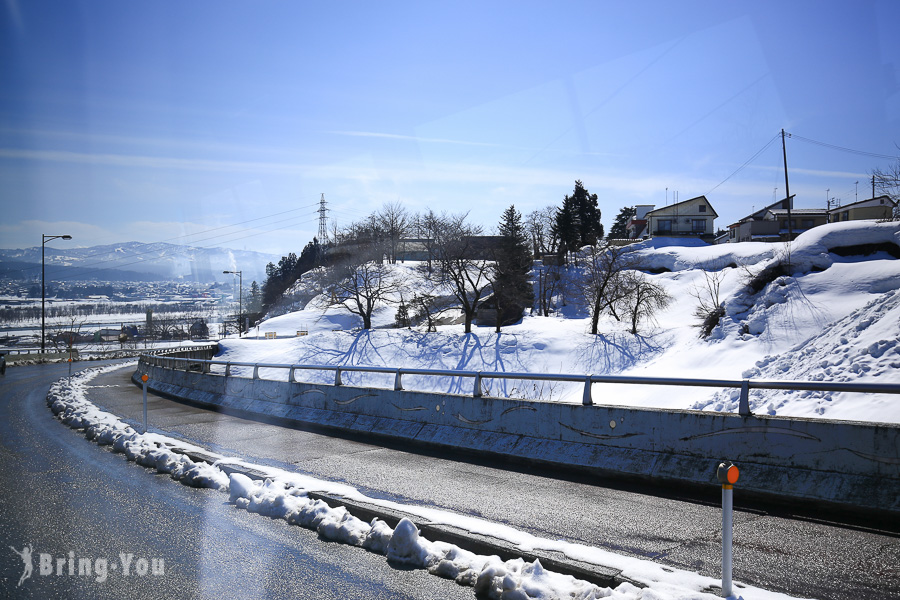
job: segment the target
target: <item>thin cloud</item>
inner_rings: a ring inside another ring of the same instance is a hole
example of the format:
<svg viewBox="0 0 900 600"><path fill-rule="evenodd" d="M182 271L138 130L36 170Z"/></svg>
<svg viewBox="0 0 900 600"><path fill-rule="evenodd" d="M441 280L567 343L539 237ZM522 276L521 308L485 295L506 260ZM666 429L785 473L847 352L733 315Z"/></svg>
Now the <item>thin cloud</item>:
<svg viewBox="0 0 900 600"><path fill-rule="evenodd" d="M788 166L788 171L789 175L794 173L819 177L834 178L868 178L870 175L866 173L861 173L841 171L834 171L798 168ZM762 170L783 172L783 167L768 166L762 165L758 165L751 168Z"/></svg>
<svg viewBox="0 0 900 600"><path fill-rule="evenodd" d="M366 137L409 141L425 143L432 143L488 147L509 147L501 144L448 139L442 138L429 138L407 135L385 133L373 132L351 131L332 131L331 134L338 135L356 137Z"/></svg>
<svg viewBox="0 0 900 600"><path fill-rule="evenodd" d="M226 161L117 154L100 154L63 151L41 151L14 149L0 149L0 158L84 164L126 167L190 170L301 173L305 170L301 166L284 163L234 161Z"/></svg>

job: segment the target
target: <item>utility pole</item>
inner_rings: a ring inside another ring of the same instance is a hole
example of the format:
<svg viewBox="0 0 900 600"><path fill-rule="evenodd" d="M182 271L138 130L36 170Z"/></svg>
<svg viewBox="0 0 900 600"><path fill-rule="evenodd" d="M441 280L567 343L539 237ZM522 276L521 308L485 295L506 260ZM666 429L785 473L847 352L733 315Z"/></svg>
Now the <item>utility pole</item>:
<svg viewBox="0 0 900 600"><path fill-rule="evenodd" d="M41 264L42 268L41 275L41 292L42 296L41 309L41 354L45 353L45 244L49 241L56 239L70 240L73 238L69 235L50 235L42 234L42 259Z"/></svg>
<svg viewBox="0 0 900 600"><path fill-rule="evenodd" d="M319 216L319 222L318 239L320 244L324 244L327 239L328 234L327 231L327 219L326 212L327 214L326 202L324 197L324 193L321 194L320 205L318 210Z"/></svg>
<svg viewBox="0 0 900 600"><path fill-rule="evenodd" d="M855 183L856 188L855 191L855 201L858 201L858 186L859 182L858 179Z"/></svg>
<svg viewBox="0 0 900 600"><path fill-rule="evenodd" d="M786 156L785 133L783 128L781 132L783 151L785 177L788 219L788 241L793 241L793 231L791 209L792 202L789 190L787 163Z"/></svg>
<svg viewBox="0 0 900 600"><path fill-rule="evenodd" d="M872 198L874 201L875 195L875 175L872 175Z"/></svg>
<svg viewBox="0 0 900 600"><path fill-rule="evenodd" d="M242 270L224 270L223 274L239 274L239 303L238 326L238 333L240 338L243 330L242 313Z"/></svg>

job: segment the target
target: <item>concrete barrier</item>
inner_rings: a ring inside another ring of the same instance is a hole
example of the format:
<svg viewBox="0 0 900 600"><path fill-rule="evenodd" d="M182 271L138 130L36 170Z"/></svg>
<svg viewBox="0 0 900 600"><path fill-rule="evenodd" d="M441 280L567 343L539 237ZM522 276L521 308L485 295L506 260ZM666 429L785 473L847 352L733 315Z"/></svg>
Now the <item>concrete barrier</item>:
<svg viewBox="0 0 900 600"><path fill-rule="evenodd" d="M568 404L266 380L170 369L141 362L134 379L147 372L152 391L208 406L224 408L296 422L476 452L603 475L717 487L714 470L721 460L732 460L741 467L740 493L792 501L803 499L839 507L883 511L900 515L900 426L854 422L594 405Z"/></svg>

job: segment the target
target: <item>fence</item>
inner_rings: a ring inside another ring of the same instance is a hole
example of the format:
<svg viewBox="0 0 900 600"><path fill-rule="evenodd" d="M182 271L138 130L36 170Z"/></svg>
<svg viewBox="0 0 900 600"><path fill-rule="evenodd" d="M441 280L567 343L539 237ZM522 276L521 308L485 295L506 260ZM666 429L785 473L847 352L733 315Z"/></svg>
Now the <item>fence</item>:
<svg viewBox="0 0 900 600"><path fill-rule="evenodd" d="M89 357L110 358L137 357L144 355L153 355L164 354L174 356L190 352L192 356L198 357L202 355L208 357L214 356L217 351L218 345L164 347L147 349L129 348L123 348L111 350L93 350L81 348L73 348L71 355L74 360L81 360ZM11 362L34 359L39 360L47 358L68 358L71 354L67 348L59 350L49 349L42 352L40 348L0 348L0 353L7 354L7 359Z"/></svg>
<svg viewBox="0 0 900 600"><path fill-rule="evenodd" d="M296 383L295 372L305 370L334 372L334 386L343 386L342 373L352 372L394 375L393 391L404 390L402 379L404 375L465 377L473 379L472 396L477 398L483 395L482 380L525 380L576 383L583 383L582 405L594 405L591 389L593 383L672 386L707 387L740 390L738 415L750 416L749 391L755 389L900 394L900 384L880 383L855 383L808 381L698 379L688 378L638 377L612 375L594 375L492 372L355 366L257 363L181 358L169 356L147 356L141 358L146 364L176 370L190 370L217 375L213 367L224 367L222 375L232 378L232 367L243 367L252 368L252 380L261 379L259 372L260 368L288 370L288 383Z"/></svg>

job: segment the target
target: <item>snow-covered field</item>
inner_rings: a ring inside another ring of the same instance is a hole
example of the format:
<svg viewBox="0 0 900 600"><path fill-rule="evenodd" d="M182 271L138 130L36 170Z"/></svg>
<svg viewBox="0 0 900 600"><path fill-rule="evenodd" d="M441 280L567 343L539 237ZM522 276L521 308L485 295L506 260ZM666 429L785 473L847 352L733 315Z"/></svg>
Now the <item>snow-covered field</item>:
<svg viewBox="0 0 900 600"><path fill-rule="evenodd" d="M550 318L529 315L496 335L491 327L475 327L472 334L464 334L462 325L441 325L436 332L393 328L396 306L381 305L375 312L372 330L360 332L361 320L342 308L325 308L325 297L314 298L305 309L267 319L251 338L222 340L222 359L245 362L346 365L543 373L612 374L706 378L881 382L900 383L900 261L884 250L867 255L840 256L832 250L868 244L890 244L900 249L900 223L850 222L820 226L803 234L790 244L749 243L717 245L676 245L670 240L651 240L629 247L650 279L666 288L674 301L633 336L626 325L604 315L597 335L590 335L588 314L572 293ZM750 406L757 413L900 423L900 396L884 394L753 392ZM734 393L706 388L632 386L594 384L594 402L621 405L734 411L737 401ZM531 382L484 383L488 394L580 403L580 386ZM717 274L725 315L707 340L699 337L696 294L705 287L710 273ZM470 394L471 379L403 377L406 388ZM778 277L755 295L746 290L747 278L789 257L794 275ZM408 285L407 295L426 285L412 263L393 267ZM299 282L297 288L316 291L314 276ZM365 383L389 385L389 378L370 375ZM310 380L330 381L333 375L321 373ZM364 376L354 375L346 382L358 385ZM580 276L577 267L568 271L573 280ZM265 332L277 332L278 339L265 339ZM310 335L296 337L301 329ZM274 370L269 376L286 376Z"/></svg>
<svg viewBox="0 0 900 600"><path fill-rule="evenodd" d="M186 485L210 488L229 494L229 501L239 508L315 530L325 539L353 545L414 568L473 587L479 597L511 599L515 598L588 600L604 598L619 600L712 600L718 596L711 592L720 580L575 543L536 537L508 526L431 507L413 506L369 497L347 484L322 480L267 466L247 463L216 454L213 464L188 458L183 452L204 450L155 432L142 434L110 413L104 412L87 400L87 384L100 373L134 366L133 362L83 371L70 378L63 378L51 387L47 400L52 411L69 427L84 430L87 438L124 454L129 460L168 475ZM367 523L353 516L342 506L333 507L308 495L312 491L401 511L435 524L446 524L474 534L491 536L506 541L525 551L538 549L559 552L575 560L622 570L622 577L647 587L641 588L626 582L614 588L603 588L575 578L545 570L538 560L527 562L520 558L504 561L496 556L477 555L451 544L424 539L411 519L403 518L394 529L378 517ZM780 600L788 596L735 582L736 593L749 599ZM265 481L253 480L241 473L226 474L221 467L227 465L249 468L266 476Z"/></svg>

